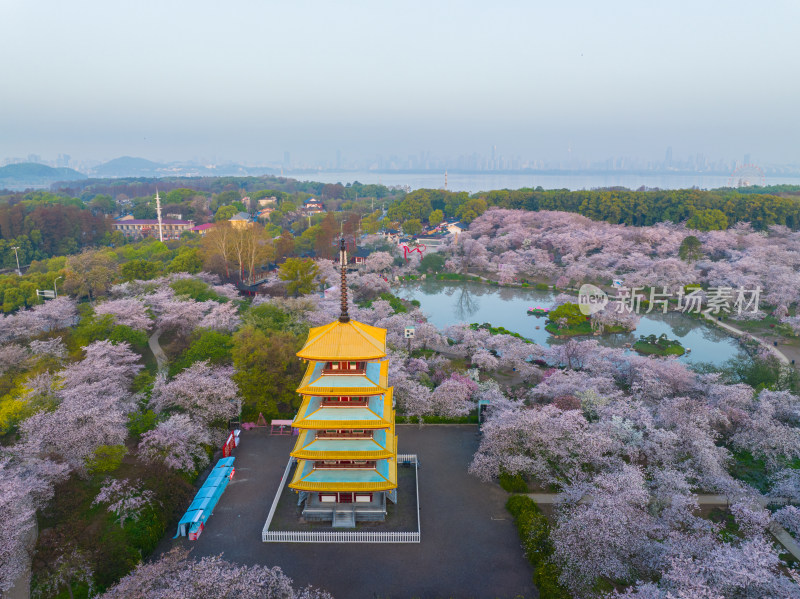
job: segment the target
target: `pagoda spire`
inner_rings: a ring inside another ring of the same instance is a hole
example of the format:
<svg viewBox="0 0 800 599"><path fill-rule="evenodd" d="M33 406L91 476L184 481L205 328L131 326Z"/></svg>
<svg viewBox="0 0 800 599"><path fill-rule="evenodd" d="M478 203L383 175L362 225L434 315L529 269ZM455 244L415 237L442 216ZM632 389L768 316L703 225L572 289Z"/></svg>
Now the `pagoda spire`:
<svg viewBox="0 0 800 599"><path fill-rule="evenodd" d="M341 313L339 318L339 322L346 323L350 321L348 313L347 288L346 274L347 258L346 245L344 236L342 235L340 242L340 247L341 287Z"/></svg>

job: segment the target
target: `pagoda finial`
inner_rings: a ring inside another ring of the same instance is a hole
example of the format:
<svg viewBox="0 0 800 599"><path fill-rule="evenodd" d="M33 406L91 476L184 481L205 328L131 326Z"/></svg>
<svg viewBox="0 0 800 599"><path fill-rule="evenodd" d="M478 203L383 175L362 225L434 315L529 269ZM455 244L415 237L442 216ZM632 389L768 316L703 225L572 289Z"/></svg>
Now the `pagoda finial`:
<svg viewBox="0 0 800 599"><path fill-rule="evenodd" d="M339 318L339 322L346 323L350 321L348 313L347 288L346 274L347 258L346 245L344 235L342 235L340 242L340 246L341 288L341 313Z"/></svg>

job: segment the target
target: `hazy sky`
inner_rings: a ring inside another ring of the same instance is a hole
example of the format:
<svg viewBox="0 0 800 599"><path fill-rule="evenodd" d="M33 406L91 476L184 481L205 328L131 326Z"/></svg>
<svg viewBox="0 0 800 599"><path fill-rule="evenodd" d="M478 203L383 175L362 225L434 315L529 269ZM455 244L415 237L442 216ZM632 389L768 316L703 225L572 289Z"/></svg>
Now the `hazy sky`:
<svg viewBox="0 0 800 599"><path fill-rule="evenodd" d="M548 160L565 159L570 146L575 157L592 159L620 155L662 159L668 145L676 157L697 153L736 160L746 153L762 163L800 162L800 45L797 40L800 4L795 0L765 2L646 0L620 1L412 1L124 0L0 0L0 157L39 154L48 160L63 152L76 158L103 160L126 154L157 160L213 159L261 163L279 161L288 150L294 160L333 159L338 148L345 158L395 154L401 157L424 150L441 155L488 154L493 144L501 154Z"/></svg>

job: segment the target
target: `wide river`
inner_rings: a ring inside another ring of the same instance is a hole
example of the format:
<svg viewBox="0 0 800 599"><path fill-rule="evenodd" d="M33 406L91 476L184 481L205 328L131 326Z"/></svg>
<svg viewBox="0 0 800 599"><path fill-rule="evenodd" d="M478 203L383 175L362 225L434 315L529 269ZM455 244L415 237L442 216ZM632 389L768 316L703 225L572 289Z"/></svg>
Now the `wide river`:
<svg viewBox="0 0 800 599"><path fill-rule="evenodd" d="M399 297L410 300L417 299L421 304L421 309L439 329L459 323L489 323L507 328L544 346L564 341L552 337L544 328L546 318L527 315L527 308L539 306L549 308L555 296L554 292L523 288L497 287L476 283L450 282L430 280L416 283L407 283L393 290ZM665 332L669 338L680 340L683 346L692 350L679 359L688 362L706 362L719 366L731 358L746 355L735 339L715 327L704 322L678 313L643 315L635 332L628 334L618 334L593 337L605 346L618 347L635 342L639 335L660 335Z"/></svg>
<svg viewBox="0 0 800 599"><path fill-rule="evenodd" d="M731 178L727 176L698 174L643 173L567 173L563 174L541 173L459 173L449 172L447 180L447 189L451 191L465 191L471 193L501 189L515 189L540 186L546 189L588 190L603 187L620 186L635 190L642 186L663 189L685 189L695 187L702 189L711 189L733 185ZM363 184L381 184L389 186L409 186L412 190L421 188L438 189L445 186L444 172L425 172L329 171L297 172L285 171L285 176L304 181L347 184L357 181ZM766 185L781 184L800 185L800 176L768 176L765 181Z"/></svg>

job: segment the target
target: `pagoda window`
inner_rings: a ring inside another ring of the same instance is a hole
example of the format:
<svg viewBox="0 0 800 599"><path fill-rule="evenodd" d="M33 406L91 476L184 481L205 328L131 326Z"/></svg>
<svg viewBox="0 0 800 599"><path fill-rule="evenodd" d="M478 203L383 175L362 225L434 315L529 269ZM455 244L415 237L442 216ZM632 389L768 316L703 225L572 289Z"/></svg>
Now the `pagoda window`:
<svg viewBox="0 0 800 599"><path fill-rule="evenodd" d="M321 406L343 406L362 407L368 405L368 397L360 396L335 396L333 397L323 397L321 400Z"/></svg>
<svg viewBox="0 0 800 599"><path fill-rule="evenodd" d="M354 438L367 439L372 438L372 431L362 429L358 430L344 429L339 429L333 430L329 429L327 430L321 430L316 432L316 438Z"/></svg>
<svg viewBox="0 0 800 599"><path fill-rule="evenodd" d="M366 362L356 361L332 361L324 363L323 373L356 374L364 374L366 370Z"/></svg>
<svg viewBox="0 0 800 599"><path fill-rule="evenodd" d="M349 460L324 460L322 461L316 461L314 467L319 470L326 469L374 469L377 463L373 460L361 460L357 461Z"/></svg>

